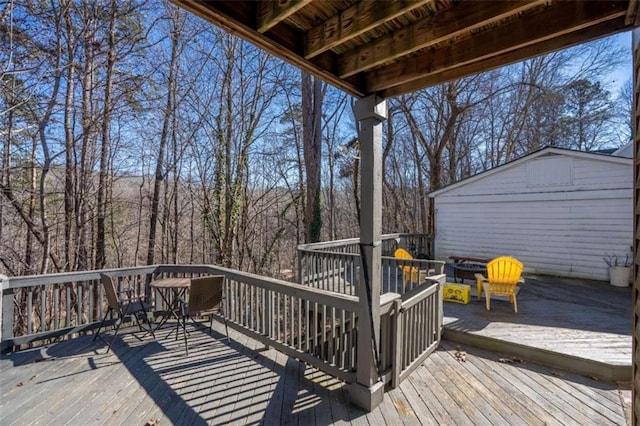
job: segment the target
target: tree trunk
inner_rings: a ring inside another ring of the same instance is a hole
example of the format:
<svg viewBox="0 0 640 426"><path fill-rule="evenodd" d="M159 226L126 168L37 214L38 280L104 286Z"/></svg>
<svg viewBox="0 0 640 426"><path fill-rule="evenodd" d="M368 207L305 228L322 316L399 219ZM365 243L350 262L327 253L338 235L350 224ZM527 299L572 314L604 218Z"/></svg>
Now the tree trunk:
<svg viewBox="0 0 640 426"><path fill-rule="evenodd" d="M302 107L303 129L303 147L306 178L305 240L308 243L320 241L322 228L321 201L321 128L323 93L321 81L306 72L302 72Z"/></svg>
<svg viewBox="0 0 640 426"><path fill-rule="evenodd" d="M72 237L73 224L75 215L74 191L75 183L74 175L75 171L75 164L73 156L75 146L74 139L73 120L74 114L73 110L74 96L74 66L66 66L66 87L64 113L65 149L64 219L64 271L72 271L72 254L73 250ZM75 60L75 48L73 35L73 26L68 8L67 7L64 14L65 28L67 35L67 64L73 64Z"/></svg>
<svg viewBox="0 0 640 426"><path fill-rule="evenodd" d="M75 269L80 270L87 270L89 265L89 255L87 239L89 191L93 175L92 162L95 140L95 118L93 100L95 46L94 42L95 34L92 28L95 20L91 4L86 3L83 7L84 17L83 38L85 66L82 78L82 109L81 113L82 143L80 154L79 175L76 181L76 256Z"/></svg>
<svg viewBox="0 0 640 426"><path fill-rule="evenodd" d="M29 166L29 177L28 179L30 187L30 192L28 206L28 214L30 219L33 220L35 216L36 206L37 182L36 160L37 150L37 141L34 137L32 140L32 145L31 156ZM26 234L25 251L25 257L24 261L25 265L25 275L32 274L36 271L33 270L33 236L30 232Z"/></svg>
<svg viewBox="0 0 640 426"><path fill-rule="evenodd" d="M179 17L175 16L173 23L174 27L171 33L171 54L169 68L169 73L167 83L167 96L165 108L163 115L163 125L161 133L155 172L154 187L152 199L148 241L147 260L148 265L153 264L154 258L159 207L160 194L164 177L164 160L166 147L169 135L169 126L171 122L171 115L174 114L176 85L176 78L178 63L178 46L181 36L181 29L178 21Z"/></svg>
<svg viewBox="0 0 640 426"><path fill-rule="evenodd" d="M104 98L104 107L102 129L102 140L100 156L100 164L97 206L96 241L95 268L100 269L104 268L106 263L106 251L105 232L107 202L107 187L109 168L109 162L108 158L110 142L110 133L112 106L112 102L113 72L116 59L115 42L115 29L117 5L117 0L112 0L108 36L108 45L106 67Z"/></svg>

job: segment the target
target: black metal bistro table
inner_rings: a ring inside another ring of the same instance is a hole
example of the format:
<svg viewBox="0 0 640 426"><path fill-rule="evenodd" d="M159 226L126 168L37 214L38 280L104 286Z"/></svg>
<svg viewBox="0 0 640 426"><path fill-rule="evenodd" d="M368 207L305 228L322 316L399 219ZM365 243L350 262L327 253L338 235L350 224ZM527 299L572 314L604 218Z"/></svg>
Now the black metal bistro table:
<svg viewBox="0 0 640 426"><path fill-rule="evenodd" d="M486 265L487 261L483 259L478 259L455 257L450 257L455 261L452 265L455 283L457 283L459 278L461 283L466 279L475 280L475 274L477 273L486 274Z"/></svg>
<svg viewBox="0 0 640 426"><path fill-rule="evenodd" d="M156 329L156 330L166 323L171 315L179 321L179 317L176 312L180 307L180 298L184 299L186 291L190 288L191 282L191 278L165 278L163 279L155 280L150 283L150 287L159 290L159 293L163 301L168 308L163 315Z"/></svg>

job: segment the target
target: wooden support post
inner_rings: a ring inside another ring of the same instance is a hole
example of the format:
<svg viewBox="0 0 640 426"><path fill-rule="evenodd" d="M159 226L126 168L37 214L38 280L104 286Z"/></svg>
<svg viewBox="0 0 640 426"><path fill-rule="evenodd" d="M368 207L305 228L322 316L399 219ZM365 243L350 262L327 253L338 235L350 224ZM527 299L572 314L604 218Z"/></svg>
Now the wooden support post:
<svg viewBox="0 0 640 426"><path fill-rule="evenodd" d="M357 382L350 385L349 392L352 402L370 412L382 402L385 386L379 379L376 362L379 357L379 348L380 336L380 305L381 259L382 143L382 122L387 118L387 105L385 100L375 96L370 96L357 101L354 107L354 113L359 123L359 130L361 173L361 221L360 226L361 266L357 289L357 294L359 298L358 323Z"/></svg>
<svg viewBox="0 0 640 426"><path fill-rule="evenodd" d="M633 141L634 189L633 193L634 213L634 228L633 251L634 256L633 281L633 339L632 362L632 418L632 424L640 424L640 291L638 286L640 279L640 254L639 250L640 242L640 209L638 205L640 198L640 162L639 158L640 148L640 137L639 133L640 119L640 29L635 29L632 33L633 79Z"/></svg>
<svg viewBox="0 0 640 426"><path fill-rule="evenodd" d="M0 275L0 299L1 297L0 306L0 352L4 353L9 349L9 345L6 345L5 342L13 338L13 327L14 305L14 290L9 288L9 280L5 275Z"/></svg>

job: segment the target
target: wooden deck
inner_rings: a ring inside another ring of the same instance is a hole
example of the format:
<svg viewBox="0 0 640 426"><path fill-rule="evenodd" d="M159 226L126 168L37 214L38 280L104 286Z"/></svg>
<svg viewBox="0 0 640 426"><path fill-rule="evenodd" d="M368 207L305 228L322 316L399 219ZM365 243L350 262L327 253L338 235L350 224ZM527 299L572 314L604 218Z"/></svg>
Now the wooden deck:
<svg viewBox="0 0 640 426"><path fill-rule="evenodd" d="M628 424L631 392L614 383L600 381L468 347L446 342L397 388L388 392L381 406L368 414L349 404L342 383L273 350L261 350L256 342L233 332L230 345L196 329L191 332L189 356L185 356L182 341L148 337L141 341L128 333L117 339L112 352L105 355L105 345L99 341L94 345L89 336L44 347L5 355L0 360L0 416L3 425L37 424L162 424L318 424L396 425L401 424L559 424Z"/></svg>
<svg viewBox="0 0 640 426"><path fill-rule="evenodd" d="M592 376L613 380L631 380L632 350L632 302L631 287L625 288L614 287L605 282L541 276L526 276L526 281L518 295L518 314L514 313L512 306L504 299L492 300L490 312L486 310L484 298L480 302L476 299L475 284L470 281L472 299L470 304L444 303L445 338L461 343L473 344L488 350L506 352L550 365Z"/></svg>

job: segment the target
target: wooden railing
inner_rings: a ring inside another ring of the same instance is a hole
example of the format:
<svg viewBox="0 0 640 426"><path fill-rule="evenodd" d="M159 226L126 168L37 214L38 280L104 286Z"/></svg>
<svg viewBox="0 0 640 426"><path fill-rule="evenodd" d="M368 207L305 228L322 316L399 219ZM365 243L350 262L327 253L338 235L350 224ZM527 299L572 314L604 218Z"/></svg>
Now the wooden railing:
<svg viewBox="0 0 640 426"><path fill-rule="evenodd" d="M355 382L357 368L357 339L359 300L354 295L287 282L211 265L156 265L134 268L79 272L9 278L0 276L2 287L2 299L0 317L0 345L2 352L16 350L42 342L76 337L90 332L97 328L105 312L106 301L100 279L101 272L111 275L121 289L132 288L155 304L156 315L167 309L159 295L152 292L149 283L154 279L164 277L191 277L207 274L224 275L225 315L231 328L349 383ZM444 275L427 277L423 284L414 288L405 288L403 294L389 293L381 298L381 366L385 380L395 385L432 350L439 339L442 322L441 287L445 279Z"/></svg>
<svg viewBox="0 0 640 426"><path fill-rule="evenodd" d="M432 245L433 239L431 234L418 234L394 233L381 235L382 251L382 256L393 256L393 252L400 247L406 249L415 258L431 258L433 251ZM325 251L337 253L347 253L360 254L359 238L350 238L346 239L298 245L298 252L317 251Z"/></svg>
<svg viewBox="0 0 640 426"><path fill-rule="evenodd" d="M429 235L388 234L382 237L381 277L380 359L379 373L382 380L394 388L403 380L436 349L440 341L443 315L442 298L442 287L447 279L444 273L445 262L416 258L431 252L431 239ZM307 286L347 295L356 295L361 261L359 239L349 239L298 246L299 274L300 283ZM414 259L399 259L392 256L397 247L403 247L414 255Z"/></svg>
<svg viewBox="0 0 640 426"><path fill-rule="evenodd" d="M116 270L90 271L3 279L2 302L2 352L38 342L59 338L72 338L97 328L105 312L106 301L100 279L100 271L113 276L120 287L132 288L155 304L156 313L168 309L159 295L151 292L149 285L151 280L162 277L189 277L207 274L225 275L226 314L230 327L296 358L300 359L346 381L352 381L356 370L355 356L356 348L355 327L358 298L210 265L158 265L154 266Z"/></svg>
<svg viewBox="0 0 640 426"><path fill-rule="evenodd" d="M381 341L388 344L381 350L381 359L383 368L391 374L385 376L385 382L390 382L394 389L400 383L438 347L441 337L443 304L442 297L442 285L445 280L445 275L429 277L430 285L421 286L403 295L389 293L381 297Z"/></svg>
<svg viewBox="0 0 640 426"><path fill-rule="evenodd" d="M298 247L298 274L300 283L311 287L349 295L356 295L356 288L360 265L360 255L359 238L348 239L303 245ZM425 234L385 234L382 239L381 294L392 292L402 294L416 287L425 283L425 277L432 275L441 275L444 271L444 261L431 260L414 258L410 260L393 258L393 253L397 247L422 247L430 240L430 236Z"/></svg>
<svg viewBox="0 0 640 426"><path fill-rule="evenodd" d="M356 285L358 278L360 263L360 257L359 253L348 253L325 251L299 251L299 275L301 284L312 287L347 295L356 295Z"/></svg>
<svg viewBox="0 0 640 426"><path fill-rule="evenodd" d="M1 346L2 352L12 347L28 344L32 342L57 338L61 336L73 336L96 328L105 313L105 302L104 291L100 281L100 271L112 275L121 291L124 287L132 289L137 293L149 295L147 276L155 271L155 266L126 269L97 271L87 271L20 277L5 278L2 282L2 323Z"/></svg>

